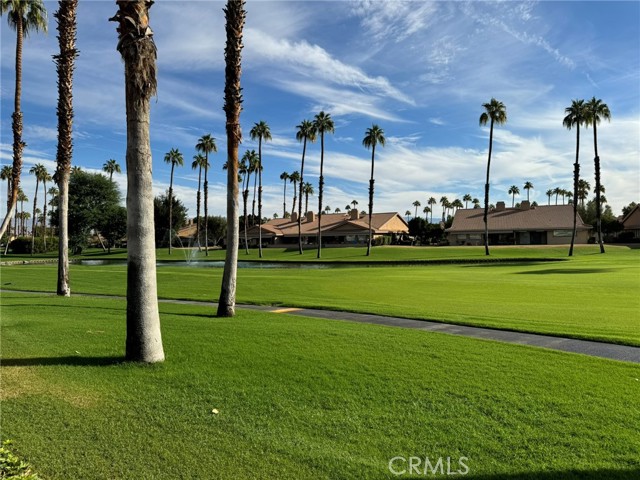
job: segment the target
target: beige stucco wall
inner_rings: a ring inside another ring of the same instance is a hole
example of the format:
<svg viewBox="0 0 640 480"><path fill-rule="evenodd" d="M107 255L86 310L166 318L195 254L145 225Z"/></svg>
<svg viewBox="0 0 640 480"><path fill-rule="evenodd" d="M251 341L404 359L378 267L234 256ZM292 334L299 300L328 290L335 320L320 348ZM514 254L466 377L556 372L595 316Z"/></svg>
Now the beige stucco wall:
<svg viewBox="0 0 640 480"><path fill-rule="evenodd" d="M571 232L572 231L568 230L568 236L554 236L554 232L552 231L547 232L547 244L552 245L567 245L571 243ZM588 230L578 230L577 233L575 243L578 244L587 244L590 233Z"/></svg>

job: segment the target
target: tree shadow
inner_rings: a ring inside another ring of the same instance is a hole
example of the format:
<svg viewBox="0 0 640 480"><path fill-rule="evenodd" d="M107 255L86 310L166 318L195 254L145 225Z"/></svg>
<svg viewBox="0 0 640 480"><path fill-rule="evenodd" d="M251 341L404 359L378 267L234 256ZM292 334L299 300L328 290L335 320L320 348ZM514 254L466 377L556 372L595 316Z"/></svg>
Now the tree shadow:
<svg viewBox="0 0 640 480"><path fill-rule="evenodd" d="M582 269L549 269L532 271L528 271L514 272L514 274L536 275L559 274L584 274L601 273L605 273L617 271L617 269L607 268L586 268Z"/></svg>
<svg viewBox="0 0 640 480"><path fill-rule="evenodd" d="M14 367L37 366L107 366L119 364L125 362L124 357L109 356L97 357L69 356L64 356L60 357L43 357L21 358L0 359L0 367Z"/></svg>
<svg viewBox="0 0 640 480"><path fill-rule="evenodd" d="M503 474L484 474L474 475L471 470L467 475L458 477L468 480L558 480L583 480L587 479L600 480L604 479L611 480L636 480L640 478L640 468L633 468L635 469L621 470L605 469L583 470L575 469L559 471L545 472L527 472ZM397 478L418 480L417 479L433 478L432 476L418 475L414 474L409 476L402 475Z"/></svg>

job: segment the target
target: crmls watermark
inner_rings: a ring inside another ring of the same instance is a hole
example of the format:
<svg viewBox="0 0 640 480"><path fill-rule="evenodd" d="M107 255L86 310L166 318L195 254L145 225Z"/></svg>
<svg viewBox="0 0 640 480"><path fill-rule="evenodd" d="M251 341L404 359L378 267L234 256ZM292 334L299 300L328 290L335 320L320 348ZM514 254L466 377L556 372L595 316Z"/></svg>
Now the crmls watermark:
<svg viewBox="0 0 640 480"><path fill-rule="evenodd" d="M468 458L463 456L459 457L457 460L450 457L439 457L437 459L431 459L427 456L423 457L425 458L414 456L409 457L397 456L390 459L388 465L389 470L392 474L397 476L406 475L419 475L428 476L445 475L449 476L456 475L464 475L468 474L470 470L467 464Z"/></svg>

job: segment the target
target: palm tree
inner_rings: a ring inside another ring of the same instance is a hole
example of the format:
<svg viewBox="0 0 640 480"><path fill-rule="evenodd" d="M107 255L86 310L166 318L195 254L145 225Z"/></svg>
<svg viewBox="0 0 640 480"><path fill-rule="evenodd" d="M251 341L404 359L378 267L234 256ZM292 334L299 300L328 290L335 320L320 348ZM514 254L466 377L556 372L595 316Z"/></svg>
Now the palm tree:
<svg viewBox="0 0 640 480"><path fill-rule="evenodd" d="M464 207L466 210L468 207L468 202L472 201L472 196L468 193L464 195L462 200L465 202Z"/></svg>
<svg viewBox="0 0 640 480"><path fill-rule="evenodd" d="M564 189L560 189L560 194L562 197L562 203L564 206L565 202L565 198L570 192Z"/></svg>
<svg viewBox="0 0 640 480"><path fill-rule="evenodd" d="M296 210L297 199L297 195L298 191L297 185L300 180L300 175L298 171L294 171L289 177L289 181L293 184L293 188L294 192L293 193L292 212ZM301 196L300 199L301 201Z"/></svg>
<svg viewBox="0 0 640 480"><path fill-rule="evenodd" d="M114 173L121 173L121 168L117 161L113 159L109 159L108 161L103 164L103 171L109 174L109 180L112 181L113 172Z"/></svg>
<svg viewBox="0 0 640 480"><path fill-rule="evenodd" d="M418 207L422 206L421 205L421 203L417 200L412 203L412 204L415 208L415 211L414 218L417 218L417 213Z"/></svg>
<svg viewBox="0 0 640 480"><path fill-rule="evenodd" d="M205 256L208 256L209 251L208 246L208 169L210 165L208 158L210 153L217 153L217 147L215 139L211 134L206 134L199 138L195 147L197 151L205 154L204 179L204 215L205 237Z"/></svg>
<svg viewBox="0 0 640 480"><path fill-rule="evenodd" d="M409 216L410 218L411 214L410 210L406 210L405 213L405 215L408 223L409 220Z"/></svg>
<svg viewBox="0 0 640 480"><path fill-rule="evenodd" d="M519 195L520 193L519 188L515 185L513 185L509 188L508 193L508 194L512 195L512 208L514 207L515 203L515 195Z"/></svg>
<svg viewBox="0 0 640 480"><path fill-rule="evenodd" d="M563 205L564 203L564 199L566 195L567 203L568 204L572 204L572 199L573 195L570 191L566 191L566 189L563 194Z"/></svg>
<svg viewBox="0 0 640 480"><path fill-rule="evenodd" d="M423 213L425 213L425 221L428 221L428 213L431 212L431 208L427 206L426 205L423 209Z"/></svg>
<svg viewBox="0 0 640 480"><path fill-rule="evenodd" d="M22 154L25 144L22 139L23 125L23 115L21 109L22 71L22 60L23 40L33 31L47 31L47 13L42 0L1 0L0 5L0 15L7 13L9 26L16 31L15 83L14 110L12 117L13 147L13 157L11 191L11 204L7 210L5 217L0 228L0 238L4 235L13 216L18 202L17 198L22 168Z"/></svg>
<svg viewBox="0 0 640 480"><path fill-rule="evenodd" d="M299 253L303 255L301 228L301 219L302 215L301 202L303 193L305 193L306 202L305 203L305 214L308 206L308 195L310 194L305 192L306 186L311 184L304 183L304 164L306 151L307 141L314 142L316 139L316 127L314 123L308 120L303 120L297 127L296 138L298 141L303 142L303 149L300 173L299 190L299 196L300 200L298 204L298 235ZM311 186L311 194L313 190Z"/></svg>
<svg viewBox="0 0 640 480"><path fill-rule="evenodd" d="M433 206L437 204L437 202L435 198L434 197L430 197L427 202L430 208L430 214L431 212L430 219L430 223L433 223Z"/></svg>
<svg viewBox="0 0 640 480"><path fill-rule="evenodd" d="M198 169L198 187L197 191L196 204L196 237L199 251L201 251L200 234L200 216L201 194L201 187L202 169L211 166L207 164L207 160L205 156L201 154L197 154L193 156L193 160L191 166L193 170Z"/></svg>
<svg viewBox="0 0 640 480"><path fill-rule="evenodd" d="M169 152L165 154L164 158L164 162L171 165L170 181L170 185L168 193L169 211L169 245L168 247L169 255L171 255L172 241L173 237L172 224L172 214L173 192L173 183L174 169L176 165L183 166L184 164L182 153L177 149L172 148ZM206 224L206 218L205 221Z"/></svg>
<svg viewBox="0 0 640 480"><path fill-rule="evenodd" d="M588 198L588 194L591 188L590 183L583 179L578 180L578 197L577 197L580 201L581 202L581 206L584 207L584 203L587 198Z"/></svg>
<svg viewBox="0 0 640 480"><path fill-rule="evenodd" d="M303 192L305 196L305 213L308 212L308 200L309 196L315 194L314 189L312 184L306 181L303 188Z"/></svg>
<svg viewBox="0 0 640 480"><path fill-rule="evenodd" d="M280 179L283 180L284 185L283 196L283 218L285 217L286 213L286 189L287 183L290 177L289 173L285 171L280 175Z"/></svg>
<svg viewBox="0 0 640 480"><path fill-rule="evenodd" d="M329 214L331 210L331 208L328 204L326 207L325 205L324 212L327 214Z"/></svg>
<svg viewBox="0 0 640 480"><path fill-rule="evenodd" d="M474 205L474 209L479 208L480 208L480 200L477 198L473 198L472 203Z"/></svg>
<svg viewBox="0 0 640 480"><path fill-rule="evenodd" d="M372 126L365 131L365 136L362 142L366 149L371 148L372 152L371 161L371 174L369 188L369 212L368 216L369 222L369 231L367 251L366 255L369 256L372 242L372 223L371 225L373 207L374 191L374 170L375 150L377 143L384 147L385 143L384 131L377 124L372 124Z"/></svg>
<svg viewBox="0 0 640 480"><path fill-rule="evenodd" d="M36 185L33 204L32 226L31 231L31 255L35 254L34 253L35 241L35 231L37 215L36 216L37 200L37 196L38 192L39 184L43 179L48 174L44 165L38 163L31 168L28 172L35 176L36 180Z"/></svg>
<svg viewBox="0 0 640 480"><path fill-rule="evenodd" d="M527 202L531 201L530 200L530 190L533 189L534 189L534 185L529 181L526 181L523 187L527 192Z"/></svg>
<svg viewBox="0 0 640 480"><path fill-rule="evenodd" d="M152 158L149 133L150 113L150 98L156 94L157 87L156 72L156 49L153 39L153 33L149 25L149 9L152 4L151 0L134 0L118 3L119 10L111 20L118 22L118 50L121 54L125 67L125 89L127 132L126 165L128 190L127 195L127 227L128 247L126 360L150 363L164 361L157 296L154 214L152 180Z"/></svg>
<svg viewBox="0 0 640 480"><path fill-rule="evenodd" d="M485 255L489 255L488 213L489 209L489 184L490 168L492 148L494 123L500 125L505 124L507 120L506 106L501 102L492 97L490 102L482 105L485 110L481 115L478 122L482 126L490 122L490 131L488 157L485 189L484 212L483 219L485 227Z"/></svg>
<svg viewBox="0 0 640 480"><path fill-rule="evenodd" d="M21 236L25 236L25 224L24 219L25 221L24 202L29 202L29 199L22 189L21 187L18 191L17 200L20 204L21 213L20 214L20 233L18 233L18 228L13 229L16 230L16 234Z"/></svg>
<svg viewBox="0 0 640 480"><path fill-rule="evenodd" d="M551 197L554 193L553 189L549 189L545 192L548 198L548 205L550 205Z"/></svg>
<svg viewBox="0 0 640 480"><path fill-rule="evenodd" d="M334 213L339 214L337 213L341 213L341 209L339 207L336 207L335 211L334 209Z"/></svg>
<svg viewBox="0 0 640 480"><path fill-rule="evenodd" d="M446 209L448 204L449 206L449 201L447 197L446 196L442 196L440 200L440 203L443 208L442 219L443 223L445 221L446 217Z"/></svg>
<svg viewBox="0 0 640 480"><path fill-rule="evenodd" d="M257 153L251 158L252 162L249 169L250 173L254 174L253 192L252 207L252 225L254 225L256 216L255 214L255 210L257 195L257 186L259 163Z"/></svg>
<svg viewBox="0 0 640 480"><path fill-rule="evenodd" d="M0 171L0 180L7 180L7 212L11 207L11 194L12 172L12 167L8 165L4 165ZM7 240L6 247L10 243L11 233L10 231L11 227L11 222L9 222L7 228Z"/></svg>
<svg viewBox="0 0 640 480"><path fill-rule="evenodd" d="M261 120L260 122L254 124L254 126L249 133L252 140L258 139L258 176L259 180L258 191L258 220L259 230L258 228L259 236L259 258L263 258L262 243L262 231L261 227L262 221L262 170L263 166L261 149L263 140L267 141L272 139L269 127L267 123Z"/></svg>
<svg viewBox="0 0 640 480"><path fill-rule="evenodd" d="M70 171L73 152L72 132L73 128L73 98L72 91L75 62L78 52L75 47L77 28L77 12L78 0L60 0L59 9L54 15L58 21L59 54L54 56L58 77L58 104L57 108L58 124L58 141L56 157L56 172L53 177L59 187L58 200L58 259L57 282L57 296L70 296L68 248L69 237L68 232L68 200Z"/></svg>
<svg viewBox="0 0 640 480"><path fill-rule="evenodd" d="M588 115L588 112L585 106L584 100L573 100L571 105L565 109L566 116L563 120L563 125L569 130L575 126L576 128L576 154L574 166L574 174L573 211L574 215L573 222L573 228L569 256L573 255L574 244L577 231L577 204L578 192L579 170L580 172L579 160L580 126L584 124Z"/></svg>
<svg viewBox="0 0 640 480"><path fill-rule="evenodd" d="M552 192L554 195L555 193L555 205L559 204L558 203L558 197L563 191L564 190L559 187L555 187Z"/></svg>
<svg viewBox="0 0 640 480"><path fill-rule="evenodd" d="M451 204L451 205L457 212L457 209L461 208L465 205L463 205L461 200L456 198Z"/></svg>
<svg viewBox="0 0 640 480"><path fill-rule="evenodd" d="M227 147L227 155L229 166L227 173L227 219L228 223L226 253L221 292L219 297L217 315L228 317L234 316L237 272L237 260L239 241L238 206L238 147L242 137L240 122L240 113L242 108L241 69L242 36L246 15L244 8L245 0L229 0L224 10L226 19L225 76L225 101L224 108L226 115Z"/></svg>
<svg viewBox="0 0 640 480"><path fill-rule="evenodd" d="M318 220L318 237L317 258L321 258L322 234L321 227L322 209L322 205L324 186L323 166L324 164L324 139L325 133L334 133L334 123L329 114L322 111L314 116L314 126L316 130L320 135L321 143L321 156L319 182L319 197Z"/></svg>
<svg viewBox="0 0 640 480"><path fill-rule="evenodd" d="M601 254L605 252L602 236L601 221L602 203L600 187L601 186L600 165L600 159L598 154L597 137L597 126L602 119L610 121L611 115L609 108L601 99L596 99L594 96L586 105L587 114L585 122L586 126L593 125L594 141L594 159L596 203L596 221L598 240Z"/></svg>
<svg viewBox="0 0 640 480"><path fill-rule="evenodd" d="M247 234L247 230L248 216L247 207L249 191L249 184L251 175L257 165L257 153L253 150L247 150L243 156L241 164L244 175L243 190L242 194L243 198L244 235L245 251L247 255L249 254Z"/></svg>
<svg viewBox="0 0 640 480"><path fill-rule="evenodd" d="M46 252L46 239L47 217L47 190L46 183L52 181L52 177L49 173L45 173L41 180L43 183L44 200L43 213L43 246Z"/></svg>

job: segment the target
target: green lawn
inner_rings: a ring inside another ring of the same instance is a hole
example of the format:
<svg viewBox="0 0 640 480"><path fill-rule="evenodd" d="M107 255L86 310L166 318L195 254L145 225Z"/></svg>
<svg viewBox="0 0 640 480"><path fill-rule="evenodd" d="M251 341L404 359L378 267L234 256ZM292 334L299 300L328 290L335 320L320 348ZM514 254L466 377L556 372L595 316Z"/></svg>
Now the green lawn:
<svg viewBox="0 0 640 480"><path fill-rule="evenodd" d="M403 329L244 311L232 319L215 319L207 306L160 304L167 362L149 367L120 362L124 349L125 302L120 300L2 293L2 438L13 438L16 451L46 479L243 479L394 478L387 469L390 458L400 456L468 458L469 478L485 479L584 478L636 479L640 473L640 404L640 366L533 348Z"/></svg>
<svg viewBox="0 0 640 480"><path fill-rule="evenodd" d="M247 303L323 308L400 316L607 341L635 345L640 345L640 254L640 250L609 246L607 255L599 255L597 247L586 246L578 249L574 258L566 259L566 248L496 248L491 258L511 259L504 263L475 263L485 258L481 250L470 248L381 248L373 250L376 257L409 262L419 259L441 260L445 259L468 260L466 264L387 265L308 269L239 269L238 302ZM158 268L159 296L167 298L216 301L220 289L221 269L193 268L165 266ZM72 292L124 295L126 286L126 266L87 266L73 265L71 269ZM55 291L56 265L13 265L2 267L1 288L20 290ZM341 259L365 258L362 249L328 249L337 263ZM298 253L266 250L266 257L282 260ZM547 257L566 261L540 262L521 261L513 259L543 259Z"/></svg>

